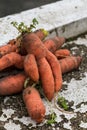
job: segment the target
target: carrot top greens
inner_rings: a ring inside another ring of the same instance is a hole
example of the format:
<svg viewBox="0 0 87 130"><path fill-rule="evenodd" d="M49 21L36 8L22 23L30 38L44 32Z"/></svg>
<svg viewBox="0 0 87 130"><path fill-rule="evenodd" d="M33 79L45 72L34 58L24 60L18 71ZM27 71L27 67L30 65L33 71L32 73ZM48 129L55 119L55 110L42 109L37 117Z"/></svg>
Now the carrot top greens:
<svg viewBox="0 0 87 130"><path fill-rule="evenodd" d="M67 111L69 108L69 107L68 103L64 97L59 97L57 101L59 102L57 102L60 106L60 107Z"/></svg>
<svg viewBox="0 0 87 130"><path fill-rule="evenodd" d="M36 29L36 24L37 26L38 22L36 18L35 17L32 21L32 22L29 27L22 22L19 24L16 22L11 22L11 24L20 32L18 33L24 34L25 33L29 33L33 31L33 29Z"/></svg>
<svg viewBox="0 0 87 130"><path fill-rule="evenodd" d="M50 125L56 123L56 119L57 117L56 113L52 112L54 113L52 113L49 115L49 119L47 120L47 124Z"/></svg>

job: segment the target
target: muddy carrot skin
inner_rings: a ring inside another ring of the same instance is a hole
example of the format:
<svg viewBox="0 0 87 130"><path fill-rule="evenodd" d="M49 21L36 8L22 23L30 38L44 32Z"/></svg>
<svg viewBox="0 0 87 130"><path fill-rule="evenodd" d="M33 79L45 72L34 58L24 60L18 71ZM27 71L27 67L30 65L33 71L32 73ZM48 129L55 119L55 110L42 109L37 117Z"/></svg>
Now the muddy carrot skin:
<svg viewBox="0 0 87 130"><path fill-rule="evenodd" d="M62 73L65 73L70 71L74 69L77 69L79 66L82 60L82 57L78 56L70 56L68 57L67 57L63 59L59 60L59 61L61 68Z"/></svg>
<svg viewBox="0 0 87 130"><path fill-rule="evenodd" d="M22 39L21 41L23 42L21 43L23 47L27 52L29 54L34 54L34 55L37 59L45 57L46 55L47 48L45 47L39 37L34 33L29 33L31 34L25 34Z"/></svg>
<svg viewBox="0 0 87 130"><path fill-rule="evenodd" d="M56 57L46 48L42 42L34 33L30 33L30 34L25 35L22 40L23 45L22 43L23 46L24 44L24 47L28 53L33 54L34 54L35 58L36 56L37 61L39 61L39 59L46 57L47 60L51 67L54 78L55 86L55 91L59 91L62 85L62 75L60 65ZM42 65L43 67L43 64Z"/></svg>
<svg viewBox="0 0 87 130"><path fill-rule="evenodd" d="M22 91L23 89L23 85L26 78L25 74L21 73L19 74L13 75L7 76L9 77L5 77L1 79L0 80L0 95L5 96L5 95L9 95L16 94Z"/></svg>
<svg viewBox="0 0 87 130"><path fill-rule="evenodd" d="M46 110L44 105L41 99L39 92L33 87L28 86L23 92L23 99L26 106L26 108L28 112L28 113L32 119L38 123L41 123L44 119Z"/></svg>
<svg viewBox="0 0 87 130"><path fill-rule="evenodd" d="M12 53L7 54L0 59L0 71L1 71L13 65L18 67L19 68L23 68L23 57L20 56L22 55L20 55L15 52L10 52ZM21 63L22 63L22 64L21 65Z"/></svg>
<svg viewBox="0 0 87 130"><path fill-rule="evenodd" d="M0 47L0 57L1 57L11 52L16 52L17 50L17 46L10 41L9 43L5 45Z"/></svg>
<svg viewBox="0 0 87 130"><path fill-rule="evenodd" d="M47 31L43 29L38 29L40 30L37 30L33 33L41 40L45 39L45 38L47 35ZM26 49L22 46L20 46L20 52L22 55L26 55L27 53ZM19 44L20 40L19 43L17 40L17 44Z"/></svg>
<svg viewBox="0 0 87 130"><path fill-rule="evenodd" d="M56 37L48 39L43 42L46 48L53 53L63 45L65 41L65 38L61 37L57 37L56 35Z"/></svg>
<svg viewBox="0 0 87 130"><path fill-rule="evenodd" d="M33 81L38 82L39 78L38 66L37 65L35 57L33 54L29 54L25 57L24 64L24 68L26 75L30 77Z"/></svg>
<svg viewBox="0 0 87 130"><path fill-rule="evenodd" d="M66 58L66 57L71 55L70 51L67 49L58 49L60 50L56 50L54 53L55 56L59 59Z"/></svg>
<svg viewBox="0 0 87 130"><path fill-rule="evenodd" d="M19 69L24 69L24 64L25 56L22 56L18 54L18 56L17 54L18 58L17 62L14 63L14 66Z"/></svg>
<svg viewBox="0 0 87 130"><path fill-rule="evenodd" d="M50 51L46 52L48 53L46 57L51 67L54 78L55 88L55 92L57 92L61 89L62 85L62 74L60 64L56 57L55 58L55 54L54 56Z"/></svg>
<svg viewBox="0 0 87 130"><path fill-rule="evenodd" d="M42 40L46 39L45 38L48 34L48 32L47 31L43 29L38 29L40 30L36 30L34 33Z"/></svg>
<svg viewBox="0 0 87 130"><path fill-rule="evenodd" d="M47 98L47 99L51 101L54 96L54 79L51 68L46 59L44 58L42 58L38 60L38 67L39 71L42 84L42 86L44 93Z"/></svg>

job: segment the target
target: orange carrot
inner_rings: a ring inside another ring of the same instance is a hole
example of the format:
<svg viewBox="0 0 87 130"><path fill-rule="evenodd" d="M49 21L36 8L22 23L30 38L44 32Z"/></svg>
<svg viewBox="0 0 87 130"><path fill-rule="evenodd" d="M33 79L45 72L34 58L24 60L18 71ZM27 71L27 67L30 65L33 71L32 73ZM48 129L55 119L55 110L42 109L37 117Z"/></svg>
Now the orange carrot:
<svg viewBox="0 0 87 130"><path fill-rule="evenodd" d="M15 52L10 52L12 53L7 54L0 59L0 71L13 65L21 69L22 67L23 69L23 60L24 58L20 55Z"/></svg>
<svg viewBox="0 0 87 130"><path fill-rule="evenodd" d="M79 66L81 62L82 58L83 57L77 56L71 56L67 57L63 59L59 60L59 61L61 68L62 73L65 73L70 71L74 69L77 69Z"/></svg>
<svg viewBox="0 0 87 130"><path fill-rule="evenodd" d="M23 37L21 41L22 43L21 42L22 47L26 50L28 54L34 54L34 55L37 59L45 57L46 55L47 48L45 47L39 37L34 33L31 33L23 35Z"/></svg>
<svg viewBox="0 0 87 130"><path fill-rule="evenodd" d="M65 38L61 37L57 37L56 35L56 37L48 39L44 41L44 44L47 49L53 53L62 46L65 41Z"/></svg>
<svg viewBox="0 0 87 130"><path fill-rule="evenodd" d="M21 73L19 74L13 75L7 76L9 77L5 77L1 79L0 80L0 95L10 95L18 93L22 91L23 89L23 85L26 78L25 74Z"/></svg>
<svg viewBox="0 0 87 130"><path fill-rule="evenodd" d="M56 55L54 55L49 51L47 51L47 56L46 57L51 67L54 78L55 88L55 92L59 91L61 89L62 85L62 75L61 68L59 62L55 56Z"/></svg>
<svg viewBox="0 0 87 130"><path fill-rule="evenodd" d="M54 54L55 54L55 55L58 59L65 58L65 57L70 56L70 51L67 49L58 49L60 50L56 50Z"/></svg>
<svg viewBox="0 0 87 130"><path fill-rule="evenodd" d="M40 30L36 30L34 33L42 40L47 36L48 32L47 31L43 29L38 29Z"/></svg>
<svg viewBox="0 0 87 130"><path fill-rule="evenodd" d="M37 65L35 57L33 54L29 54L25 57L24 64L24 69L27 76L29 76L32 80L37 82L39 79L39 74Z"/></svg>
<svg viewBox="0 0 87 130"><path fill-rule="evenodd" d="M52 99L54 96L54 80L51 68L48 63L46 59L44 58L42 58L38 60L38 67L39 71L42 84L43 89L45 96L49 99L47 100L52 100Z"/></svg>
<svg viewBox="0 0 87 130"><path fill-rule="evenodd" d="M52 52L56 52L54 51L61 47L64 42L65 42L65 38L60 37L56 37L51 39L49 39L45 41L44 42L44 46L41 40L38 35L34 34L36 33L31 33L29 34L25 34L22 39L21 48L21 52L23 49L26 53L24 54L31 53L32 53L37 57L35 53L39 52L37 53L38 57L41 57L43 54L43 58L46 54L44 53L46 53L46 49L50 50Z"/></svg>
<svg viewBox="0 0 87 130"><path fill-rule="evenodd" d="M38 91L33 87L28 86L23 92L23 99L27 109L28 113L32 119L36 121L37 123L41 123L43 120L45 116L45 111L46 113L45 107L42 101Z"/></svg>
<svg viewBox="0 0 87 130"><path fill-rule="evenodd" d="M31 34L26 34L24 35L22 40L22 44L26 50L28 52L26 53L34 54L34 55L38 61L42 58L46 57L49 64L50 64L54 78L55 85L56 87L55 86L55 91L57 91L61 88L62 84L62 77L60 65L56 57L49 51L48 50L44 45L43 43L42 45L42 41L38 38L40 37L38 37L33 33L29 33ZM43 64L40 65L43 67ZM44 72L45 74L45 71Z"/></svg>
<svg viewBox="0 0 87 130"><path fill-rule="evenodd" d="M47 35L47 31L43 29L38 29L40 30L37 30L34 32L36 36L37 35L40 39L41 40L43 40ZM17 46L19 43L20 49L19 47L19 51L22 55L26 55L27 53L26 49L22 46L20 44L20 39L16 41Z"/></svg>
<svg viewBox="0 0 87 130"><path fill-rule="evenodd" d="M13 39L11 40L6 44L15 45L16 41L16 39Z"/></svg>
<svg viewBox="0 0 87 130"><path fill-rule="evenodd" d="M24 68L24 64L25 56L20 56L22 55L17 54L17 58L14 64L15 67L19 69L23 69ZM16 58L16 57L15 56L15 58Z"/></svg>
<svg viewBox="0 0 87 130"><path fill-rule="evenodd" d="M5 45L0 47L0 57L1 57L11 52L16 52L17 51L17 47L14 43L13 45L9 43L10 44Z"/></svg>

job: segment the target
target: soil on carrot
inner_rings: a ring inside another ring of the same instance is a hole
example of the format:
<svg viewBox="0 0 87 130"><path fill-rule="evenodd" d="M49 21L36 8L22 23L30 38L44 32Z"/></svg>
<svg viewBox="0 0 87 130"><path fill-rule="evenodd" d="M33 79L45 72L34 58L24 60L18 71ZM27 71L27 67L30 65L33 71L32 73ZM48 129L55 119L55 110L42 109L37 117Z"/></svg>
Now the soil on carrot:
<svg viewBox="0 0 87 130"><path fill-rule="evenodd" d="M47 125L49 124L45 123L42 125L33 125L33 123L32 122L28 124L28 122L26 119L25 122L22 121L24 117L28 117L28 114L25 107L24 103L22 99L22 95L21 93L19 94L7 97L1 97L0 95L0 130L8 130L12 129L10 127L5 124L7 124L11 125L15 128L19 130L54 130L86 130L87 128L87 112L76 112L76 117L72 117L69 121L64 114L60 114L62 115L60 116L62 120L58 122L56 122L52 125ZM83 44L76 44L76 42L72 40L64 44L65 45L61 48L66 48L70 50L71 52L72 53L76 55L81 55L82 57L82 61L80 66L79 69L77 69L63 75L63 81L68 83L74 78L76 80L80 80L85 77L85 73L87 72L87 46ZM18 73L19 70L15 69L14 71L13 67L11 68L7 68L9 69L4 70L4 72L0 72L0 78L7 76L11 74L15 74ZM84 101L80 103L75 107L78 109L81 107L83 106L81 105L87 106L87 102L84 102ZM72 101L73 102L69 102L69 110L67 111L73 111L73 106L74 102ZM67 87L68 86L64 84L61 90L61 92L68 89ZM5 110L9 110L8 115L7 112ZM45 115L48 116L49 118L49 115ZM82 37L85 38L85 37L86 36ZM84 123L84 127L83 125ZM8 127L8 129L6 128ZM70 43L71 42L73 43ZM86 83L87 85L87 82ZM66 124L68 125L65 125Z"/></svg>

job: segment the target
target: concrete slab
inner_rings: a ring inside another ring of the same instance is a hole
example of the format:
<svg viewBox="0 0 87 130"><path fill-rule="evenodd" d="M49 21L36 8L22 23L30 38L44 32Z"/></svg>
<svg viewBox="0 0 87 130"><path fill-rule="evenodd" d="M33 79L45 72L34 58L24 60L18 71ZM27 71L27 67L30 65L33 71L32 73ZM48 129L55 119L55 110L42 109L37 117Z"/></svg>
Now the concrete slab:
<svg viewBox="0 0 87 130"><path fill-rule="evenodd" d="M14 29L14 28L11 24L12 21L23 22L27 25L30 25L31 22L34 17L39 21L39 26L38 24L37 28L42 28L42 27L47 30L53 32L52 34L56 34L55 33L55 30L57 35L60 35L65 37L68 38L75 36L76 36L87 31L86 22L87 24L87 1L85 0L78 0L72 1L68 0L65 0L61 1L50 4L33 9L22 12L20 14L10 15L4 18L0 18L0 45L3 44L5 44L8 40L12 39L18 35L18 33L16 29Z"/></svg>

